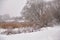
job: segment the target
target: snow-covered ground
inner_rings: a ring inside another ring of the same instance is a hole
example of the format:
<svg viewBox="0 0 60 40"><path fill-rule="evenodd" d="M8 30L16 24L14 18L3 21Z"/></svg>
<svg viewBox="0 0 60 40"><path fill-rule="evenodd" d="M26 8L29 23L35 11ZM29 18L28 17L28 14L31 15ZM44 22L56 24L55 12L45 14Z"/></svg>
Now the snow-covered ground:
<svg viewBox="0 0 60 40"><path fill-rule="evenodd" d="M30 33L24 33L11 35L1 35L0 33L0 40L60 40L60 26L56 26L52 27L42 28L41 31L34 32Z"/></svg>

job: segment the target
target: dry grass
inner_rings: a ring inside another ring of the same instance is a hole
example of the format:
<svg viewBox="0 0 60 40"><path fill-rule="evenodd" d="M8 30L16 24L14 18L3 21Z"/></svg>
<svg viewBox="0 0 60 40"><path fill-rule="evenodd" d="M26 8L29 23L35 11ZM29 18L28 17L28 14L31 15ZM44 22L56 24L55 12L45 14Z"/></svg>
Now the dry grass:
<svg viewBox="0 0 60 40"><path fill-rule="evenodd" d="M0 28L15 28L26 27L31 27L35 24L34 23L24 22L18 23L20 22L8 22L6 23L5 21L4 23L0 23Z"/></svg>

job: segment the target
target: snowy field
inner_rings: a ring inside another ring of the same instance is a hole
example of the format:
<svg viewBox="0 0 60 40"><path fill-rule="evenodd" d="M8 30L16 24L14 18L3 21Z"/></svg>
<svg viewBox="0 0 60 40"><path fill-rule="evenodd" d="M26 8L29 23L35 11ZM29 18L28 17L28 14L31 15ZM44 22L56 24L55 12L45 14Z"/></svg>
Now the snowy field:
<svg viewBox="0 0 60 40"><path fill-rule="evenodd" d="M41 31L34 32L30 33L24 33L11 35L1 35L0 33L0 40L60 40L60 34L59 36L60 32L60 26L56 26L52 27L42 28Z"/></svg>

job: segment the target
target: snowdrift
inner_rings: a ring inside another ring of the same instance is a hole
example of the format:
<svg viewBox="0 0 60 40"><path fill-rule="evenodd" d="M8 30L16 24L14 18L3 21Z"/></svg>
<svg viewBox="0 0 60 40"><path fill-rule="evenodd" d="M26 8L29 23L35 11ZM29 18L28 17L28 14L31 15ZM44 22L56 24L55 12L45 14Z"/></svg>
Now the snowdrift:
<svg viewBox="0 0 60 40"><path fill-rule="evenodd" d="M60 34L59 36L60 32L60 26L56 26L52 27L42 28L41 31L34 32L30 33L24 33L11 35L1 35L0 33L0 40L60 40Z"/></svg>

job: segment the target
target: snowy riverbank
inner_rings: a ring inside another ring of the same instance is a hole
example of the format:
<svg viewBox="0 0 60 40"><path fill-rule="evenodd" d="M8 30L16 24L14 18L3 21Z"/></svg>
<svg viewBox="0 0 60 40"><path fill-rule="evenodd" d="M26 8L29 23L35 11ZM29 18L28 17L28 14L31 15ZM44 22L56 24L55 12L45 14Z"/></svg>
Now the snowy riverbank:
<svg viewBox="0 0 60 40"><path fill-rule="evenodd" d="M54 27L42 28L41 31L34 32L30 33L24 33L11 35L0 35L0 40L60 40L60 34L59 36L60 32L60 26L54 26Z"/></svg>

